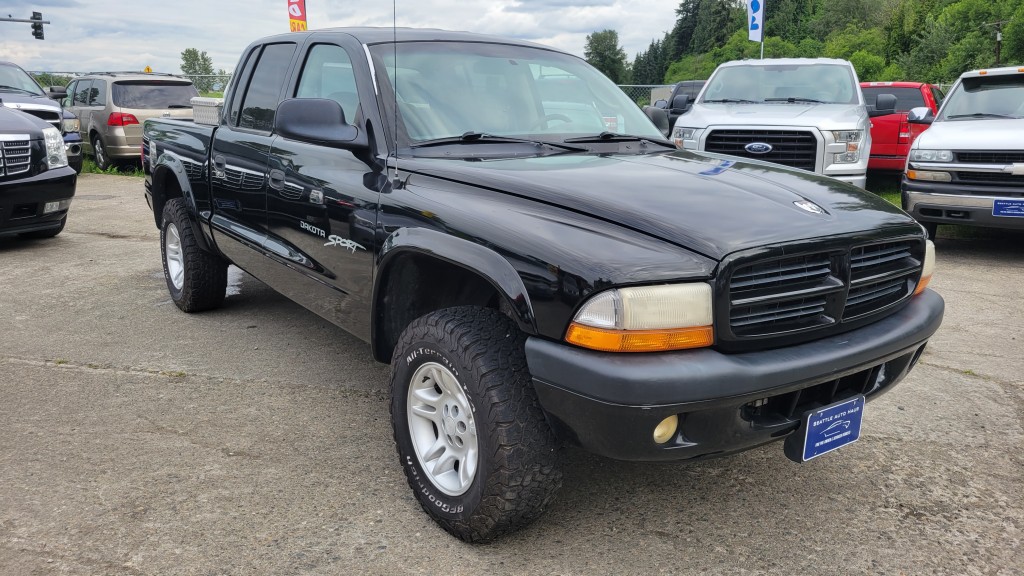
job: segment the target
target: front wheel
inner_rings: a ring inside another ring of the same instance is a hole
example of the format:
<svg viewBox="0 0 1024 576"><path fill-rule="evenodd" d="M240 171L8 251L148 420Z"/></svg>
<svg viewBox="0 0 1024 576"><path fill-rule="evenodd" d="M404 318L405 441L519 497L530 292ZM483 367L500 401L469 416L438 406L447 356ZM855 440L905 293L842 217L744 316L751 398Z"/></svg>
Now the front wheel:
<svg viewBox="0 0 1024 576"><path fill-rule="evenodd" d="M540 515L560 485L562 475L557 465L557 443L536 398L526 364L523 335L509 319L493 309L462 307L436 311L413 322L403 333L393 355L391 369L391 415L398 454L409 483L423 509L444 529L466 542L486 542L528 524Z"/></svg>
<svg viewBox="0 0 1024 576"><path fill-rule="evenodd" d="M199 232L194 229L183 198L174 198L165 203L160 237L164 275L172 300L184 312L198 312L219 307L225 298L227 282L227 263L219 257L203 250L197 242L196 236Z"/></svg>

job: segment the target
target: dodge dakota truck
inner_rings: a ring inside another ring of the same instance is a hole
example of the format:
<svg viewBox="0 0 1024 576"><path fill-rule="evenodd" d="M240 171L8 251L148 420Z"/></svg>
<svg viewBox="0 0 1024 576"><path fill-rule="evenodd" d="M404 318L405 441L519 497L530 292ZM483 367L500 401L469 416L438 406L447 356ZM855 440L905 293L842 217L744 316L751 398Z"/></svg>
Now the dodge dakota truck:
<svg viewBox="0 0 1024 576"><path fill-rule="evenodd" d="M374 359L391 364L391 418L399 462L420 505L442 527L460 539L482 543L522 526L539 516L561 484L560 447L573 444L616 459L653 461L705 459L784 440L782 453L799 462L810 460L859 438L865 404L905 378L942 320L944 303L928 286L934 267L934 251L921 226L895 206L838 180L769 163L677 149L654 124L668 125L664 109L639 109L619 88L580 58L540 45L473 34L431 30L358 28L291 33L257 41L244 50L219 112L198 114L195 121L157 117L144 124L145 193L160 232L163 269L171 299L185 312L208 310L223 303L229 262L366 342Z"/></svg>

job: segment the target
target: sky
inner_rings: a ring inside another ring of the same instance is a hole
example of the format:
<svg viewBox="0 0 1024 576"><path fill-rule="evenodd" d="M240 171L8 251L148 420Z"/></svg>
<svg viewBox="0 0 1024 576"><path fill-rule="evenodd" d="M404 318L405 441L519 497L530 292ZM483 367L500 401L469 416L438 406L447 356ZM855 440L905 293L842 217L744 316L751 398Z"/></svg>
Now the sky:
<svg viewBox="0 0 1024 576"><path fill-rule="evenodd" d="M52 23L44 26L45 40L33 39L29 23L0 22L0 60L11 61L30 71L75 72L143 70L148 65L156 72L180 73L181 52L190 47L209 53L215 69L233 70L243 48L260 37L289 31L286 0L219 1L215 0L120 0L0 0L0 17L29 18L34 10ZM587 34L606 29L615 29L629 60L673 27L678 0L396 0L398 26L427 27L483 33L539 42L583 57ZM349 26L391 26L394 15L391 2L375 0L349 1L306 0L309 29Z"/></svg>

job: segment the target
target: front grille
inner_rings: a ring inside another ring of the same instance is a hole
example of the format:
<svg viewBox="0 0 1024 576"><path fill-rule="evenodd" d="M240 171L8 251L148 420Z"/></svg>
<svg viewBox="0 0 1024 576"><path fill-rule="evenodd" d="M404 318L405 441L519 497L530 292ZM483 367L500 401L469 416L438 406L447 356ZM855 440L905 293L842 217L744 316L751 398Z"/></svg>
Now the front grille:
<svg viewBox="0 0 1024 576"><path fill-rule="evenodd" d="M818 154L818 141L812 132L792 130L716 130L710 132L705 142L705 151L719 153L766 161L811 171L815 170ZM771 145L772 150L765 154L752 154L744 148L750 143L763 143Z"/></svg>
<svg viewBox="0 0 1024 576"><path fill-rule="evenodd" d="M0 176L11 176L27 172L29 171L31 163L31 144L29 140L4 140L0 142Z"/></svg>
<svg viewBox="0 0 1024 576"><path fill-rule="evenodd" d="M62 129L61 113L55 111L28 109L20 109L20 111L26 113L41 119L47 122L59 130Z"/></svg>
<svg viewBox="0 0 1024 576"><path fill-rule="evenodd" d="M728 265L721 279L729 296L727 306L728 327L719 331L719 341L727 349L730 343L755 341L769 348L775 338L780 346L794 334L806 334L829 329L842 331L841 324L867 318L892 308L910 297L920 276L924 250L923 242L915 239L831 247L826 251L767 258L740 259Z"/></svg>
<svg viewBox="0 0 1024 576"><path fill-rule="evenodd" d="M964 151L955 153L957 161L963 163L988 164L1001 164L1024 163L1024 152L1018 151Z"/></svg>
<svg viewBox="0 0 1024 576"><path fill-rule="evenodd" d="M955 172L957 182L969 184L988 185L997 185L1020 186L1024 187L1024 176L1007 173L977 172Z"/></svg>

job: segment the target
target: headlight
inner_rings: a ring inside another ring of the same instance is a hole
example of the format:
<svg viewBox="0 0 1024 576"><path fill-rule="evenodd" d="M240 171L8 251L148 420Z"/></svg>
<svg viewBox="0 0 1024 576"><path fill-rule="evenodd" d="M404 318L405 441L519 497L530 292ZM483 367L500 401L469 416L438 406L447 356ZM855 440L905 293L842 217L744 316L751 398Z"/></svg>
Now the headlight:
<svg viewBox="0 0 1024 576"><path fill-rule="evenodd" d="M43 132L47 155L46 159L48 168L53 169L69 165L61 133L55 128L49 127L42 130Z"/></svg>
<svg viewBox="0 0 1024 576"><path fill-rule="evenodd" d="M80 120L76 118L63 119L63 131L66 133L72 133L80 131Z"/></svg>
<svg viewBox="0 0 1024 576"><path fill-rule="evenodd" d="M952 162L953 158L953 153L949 150L937 150L915 149L910 152L909 159L912 162Z"/></svg>
<svg viewBox="0 0 1024 576"><path fill-rule="evenodd" d="M701 129L684 127L677 127L673 129L672 136L672 141L680 148L685 148L684 142L688 141L693 143L690 148L696 148L696 141L699 135Z"/></svg>
<svg viewBox="0 0 1024 576"><path fill-rule="evenodd" d="M565 341L585 348L613 352L652 352L711 346L713 340L712 288L706 283L679 284L622 288L602 292L591 298L577 313L566 334Z"/></svg>
<svg viewBox="0 0 1024 576"><path fill-rule="evenodd" d="M935 266L935 250L934 243L930 240L926 240L926 249L921 278L914 292L914 295L920 294L928 285L934 272Z"/></svg>
<svg viewBox="0 0 1024 576"><path fill-rule="evenodd" d="M833 163L840 164L858 163L861 158L860 151L864 136L864 130L843 130L841 131L832 131L833 139L839 144L845 144L845 152L835 153Z"/></svg>

